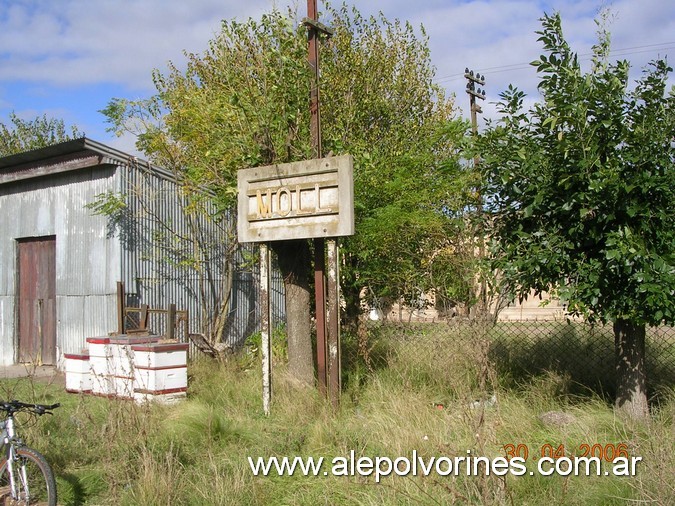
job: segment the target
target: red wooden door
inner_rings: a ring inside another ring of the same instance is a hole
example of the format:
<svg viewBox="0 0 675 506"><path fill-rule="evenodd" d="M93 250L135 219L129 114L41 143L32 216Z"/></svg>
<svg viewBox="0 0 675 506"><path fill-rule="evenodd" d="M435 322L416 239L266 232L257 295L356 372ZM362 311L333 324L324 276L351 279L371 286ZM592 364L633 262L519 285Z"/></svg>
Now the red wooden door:
<svg viewBox="0 0 675 506"><path fill-rule="evenodd" d="M45 237L18 241L18 285L19 289L18 322L19 361L40 364L54 364L56 360L56 322L55 237Z"/></svg>

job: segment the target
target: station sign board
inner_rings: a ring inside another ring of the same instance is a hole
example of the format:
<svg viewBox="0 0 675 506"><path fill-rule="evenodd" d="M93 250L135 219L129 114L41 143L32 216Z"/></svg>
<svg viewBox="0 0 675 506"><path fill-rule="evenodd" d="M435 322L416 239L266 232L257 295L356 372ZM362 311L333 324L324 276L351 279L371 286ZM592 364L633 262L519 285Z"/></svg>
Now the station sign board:
<svg viewBox="0 0 675 506"><path fill-rule="evenodd" d="M351 155L345 155L238 170L238 242L264 242L295 239L324 238L354 235L353 162Z"/></svg>

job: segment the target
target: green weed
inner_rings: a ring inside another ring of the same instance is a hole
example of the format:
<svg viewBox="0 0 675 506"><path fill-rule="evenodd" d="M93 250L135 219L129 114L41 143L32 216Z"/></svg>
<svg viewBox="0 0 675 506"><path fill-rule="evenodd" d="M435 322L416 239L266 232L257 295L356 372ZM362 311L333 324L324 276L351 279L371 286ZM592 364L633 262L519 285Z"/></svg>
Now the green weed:
<svg viewBox="0 0 675 506"><path fill-rule="evenodd" d="M131 402L64 393L61 387L29 379L0 384L12 397L35 402L63 402L52 418L20 422L28 443L43 452L56 470L61 504L133 505L346 504L369 505L434 504L623 504L628 501L675 504L672 471L675 467L675 391L663 388L650 421L641 424L616 418L611 406L600 396L587 390L581 395L569 372L544 368L534 376L504 377L493 364L483 330L474 328L470 339L443 325L402 331L388 329L377 335L377 367L364 367L347 383L340 407L336 410L312 388L298 386L287 374L282 360L277 362L273 372L273 400L271 416L262 415L260 366L253 361L232 360L225 363L198 361L189 366L189 399L172 406L151 405L139 406ZM253 476L247 457L325 457L328 471L333 457L412 457L414 451L421 459L473 455L493 458L528 449L528 470L535 470L532 458L561 447L569 455L580 454L585 445L610 449L624 443L629 455L642 457L636 477L507 475L389 476L376 483L373 476ZM543 415L553 412L553 424Z"/></svg>

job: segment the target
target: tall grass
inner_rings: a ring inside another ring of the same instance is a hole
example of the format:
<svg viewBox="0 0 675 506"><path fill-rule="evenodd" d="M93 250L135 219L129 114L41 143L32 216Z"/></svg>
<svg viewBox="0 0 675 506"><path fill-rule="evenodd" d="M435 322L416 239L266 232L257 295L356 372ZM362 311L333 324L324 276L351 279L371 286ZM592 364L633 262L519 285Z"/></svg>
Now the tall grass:
<svg viewBox="0 0 675 506"><path fill-rule="evenodd" d="M675 468L675 392L663 392L664 400L644 424L618 419L605 401L596 395L579 396L567 375L552 371L521 379L516 388L497 374L479 328L471 339L454 340L445 327L428 327L380 336L369 366L352 362L340 408L335 410L311 388L299 387L279 365L274 370L272 415L262 415L260 371L245 360L233 360L228 363L200 362L190 365L189 399L174 406L139 406L129 402L66 394L59 387L28 380L2 383L3 395L38 402L63 402L56 414L31 426L21 425L29 443L42 451L56 468L61 504L194 505L277 504L281 505L348 504L366 505L397 504L624 504L628 501L644 501L653 504L675 504L672 475ZM582 444L627 444L630 454L643 457L637 477L485 476L389 476L376 483L373 477L336 477L330 476L254 477L246 457L294 456L317 457L369 456L410 457L415 450L420 457L482 455L492 458L505 455L504 445L527 445L531 457L548 444L577 453ZM569 415L564 424L545 424L541 415L553 411Z"/></svg>

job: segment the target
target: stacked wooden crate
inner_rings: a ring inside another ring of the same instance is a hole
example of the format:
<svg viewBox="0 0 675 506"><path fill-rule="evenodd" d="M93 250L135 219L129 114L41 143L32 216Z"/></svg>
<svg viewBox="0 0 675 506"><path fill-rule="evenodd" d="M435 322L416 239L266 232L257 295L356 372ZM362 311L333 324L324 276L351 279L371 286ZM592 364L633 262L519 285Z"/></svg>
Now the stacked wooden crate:
<svg viewBox="0 0 675 506"><path fill-rule="evenodd" d="M188 343L162 343L156 342L131 346L134 354L134 397L137 401L160 400L164 402L171 402L186 396L187 388L187 357Z"/></svg>
<svg viewBox="0 0 675 506"><path fill-rule="evenodd" d="M80 392L113 397L133 399L139 402L156 401L170 403L185 397L187 390L187 343L167 342L160 342L158 337L132 337L124 335L113 337L103 337L87 338L88 349L80 354L66 354L66 390L70 392Z"/></svg>
<svg viewBox="0 0 675 506"><path fill-rule="evenodd" d="M110 395L112 388L112 381L111 377L112 363L110 341L110 337L95 337L86 339L88 349L91 380L91 393L98 395ZM66 380L68 376L68 371L66 371Z"/></svg>
<svg viewBox="0 0 675 506"><path fill-rule="evenodd" d="M66 391L73 393L92 393L92 376L90 368L90 358L88 350L84 350L78 354L64 354L66 366Z"/></svg>

